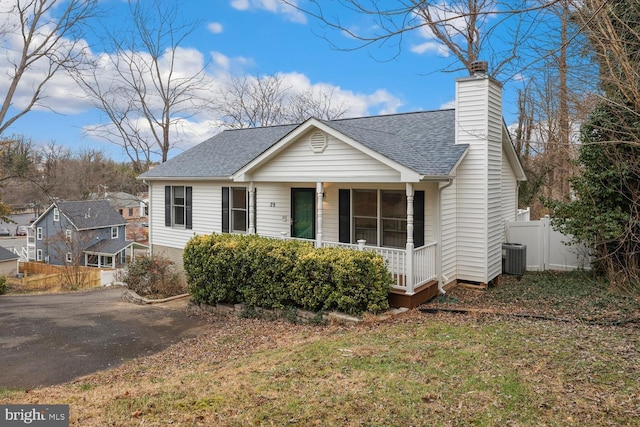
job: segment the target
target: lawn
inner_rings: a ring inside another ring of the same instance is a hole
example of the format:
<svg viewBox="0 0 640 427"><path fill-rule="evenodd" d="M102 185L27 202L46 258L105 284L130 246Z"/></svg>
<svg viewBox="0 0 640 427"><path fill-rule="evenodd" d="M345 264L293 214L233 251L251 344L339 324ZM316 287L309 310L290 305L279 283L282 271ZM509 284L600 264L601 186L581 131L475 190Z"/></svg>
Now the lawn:
<svg viewBox="0 0 640 427"><path fill-rule="evenodd" d="M521 281L506 279L500 286L481 291L458 288L420 308L388 319L367 318L360 325L297 325L281 321L211 318L211 330L196 339L185 340L163 352L58 386L27 390L0 390L0 403L69 403L72 426L134 426L173 425L228 426L269 425L376 426L467 425L490 426L640 425L640 319L640 303L636 297L612 294L586 273L558 274L527 274Z"/></svg>

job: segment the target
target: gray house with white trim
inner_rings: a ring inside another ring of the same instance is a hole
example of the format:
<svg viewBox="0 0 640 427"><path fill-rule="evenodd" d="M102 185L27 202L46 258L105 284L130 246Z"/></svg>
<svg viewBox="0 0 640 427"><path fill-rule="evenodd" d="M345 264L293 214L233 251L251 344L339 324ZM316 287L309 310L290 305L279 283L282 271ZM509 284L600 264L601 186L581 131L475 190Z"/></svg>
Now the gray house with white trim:
<svg viewBox="0 0 640 427"><path fill-rule="evenodd" d="M90 200L84 201L55 202L39 216L31 226L31 234L27 243L33 247L28 251L34 257L33 261L40 261L56 265L79 265L112 268L125 263L128 250L132 251L136 243L126 240L126 221L110 204L108 200Z"/></svg>
<svg viewBox="0 0 640 427"><path fill-rule="evenodd" d="M150 217L149 242L153 253L162 253L180 263L183 247L194 234L226 233L255 233L276 238L311 239L318 246L337 246L375 251L384 257L395 279L391 297L393 304L414 306L460 281L488 284L501 274L505 221L515 220L518 184L526 178L502 118L502 89L500 83L485 75L478 75L456 80L456 104L454 109L332 120L309 119L299 124L225 131L139 176L149 185Z"/></svg>

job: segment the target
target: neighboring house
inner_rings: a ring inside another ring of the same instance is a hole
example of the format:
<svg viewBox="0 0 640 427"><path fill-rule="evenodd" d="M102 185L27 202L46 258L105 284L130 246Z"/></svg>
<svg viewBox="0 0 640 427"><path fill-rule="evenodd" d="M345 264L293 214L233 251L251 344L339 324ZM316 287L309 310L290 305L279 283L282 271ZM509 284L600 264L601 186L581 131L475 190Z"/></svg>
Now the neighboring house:
<svg viewBox="0 0 640 427"><path fill-rule="evenodd" d="M147 216L146 204L149 203L142 198L125 192L114 192L112 193L106 193L94 196L93 199L98 199L103 198L109 201L112 207L127 221L138 220Z"/></svg>
<svg viewBox="0 0 640 427"><path fill-rule="evenodd" d="M150 244L152 253L162 253L180 263L183 247L194 234L225 233L252 233L279 238L297 238L314 240L316 245L373 250L385 257L396 282L389 299L393 305L414 306L460 281L488 284L501 274L505 221L514 221L517 208L518 183L526 178L502 118L502 87L496 81L482 73L457 80L455 109L336 120L309 119L301 124L225 131L139 176L149 187L150 213Z"/></svg>
<svg viewBox="0 0 640 427"><path fill-rule="evenodd" d="M55 202L30 226L35 235L28 240L28 245L34 246L28 252L34 256L35 260L57 265L78 265L113 268L126 262L127 250L133 251L135 246L143 247L126 239L126 222L122 216L114 210L107 200L93 200L89 201Z"/></svg>
<svg viewBox="0 0 640 427"><path fill-rule="evenodd" d="M18 264L19 256L12 251L0 246L0 276L15 276L18 271Z"/></svg>

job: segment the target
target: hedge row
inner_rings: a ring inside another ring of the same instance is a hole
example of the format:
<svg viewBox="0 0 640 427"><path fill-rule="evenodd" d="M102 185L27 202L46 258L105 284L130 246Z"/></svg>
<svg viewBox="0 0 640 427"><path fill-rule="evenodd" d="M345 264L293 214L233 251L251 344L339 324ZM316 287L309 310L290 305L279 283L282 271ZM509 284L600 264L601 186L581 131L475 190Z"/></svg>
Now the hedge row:
<svg viewBox="0 0 640 427"><path fill-rule="evenodd" d="M364 312L378 312L388 308L388 292L392 283L392 278L386 267L383 258L371 252L334 248L315 249L310 242L272 239L251 235L214 234L193 237L186 245L183 257L187 281L193 301L197 303L239 303L266 308L278 308L295 307L316 312L334 310L358 316Z"/></svg>

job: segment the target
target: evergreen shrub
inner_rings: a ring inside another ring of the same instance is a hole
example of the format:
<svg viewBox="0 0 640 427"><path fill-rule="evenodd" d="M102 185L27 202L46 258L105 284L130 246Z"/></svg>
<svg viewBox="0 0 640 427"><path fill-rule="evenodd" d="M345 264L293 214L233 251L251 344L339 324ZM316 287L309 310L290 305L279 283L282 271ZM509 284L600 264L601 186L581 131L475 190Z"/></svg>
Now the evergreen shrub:
<svg viewBox="0 0 640 427"><path fill-rule="evenodd" d="M358 316L364 312L377 312L388 308L388 292L392 283L392 279L381 256L373 253L336 248L315 249L312 243L304 241L271 239L253 235L215 234L195 236L186 245L183 257L185 273L193 302L207 304L226 303L280 309L292 307L314 311L324 311L335 310Z"/></svg>

